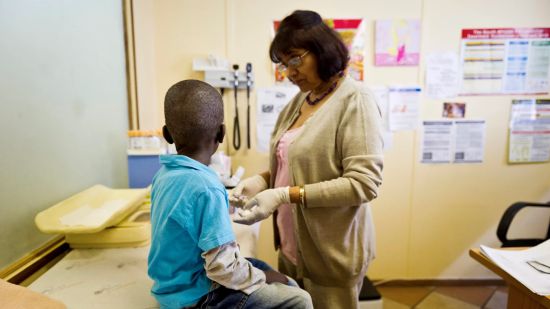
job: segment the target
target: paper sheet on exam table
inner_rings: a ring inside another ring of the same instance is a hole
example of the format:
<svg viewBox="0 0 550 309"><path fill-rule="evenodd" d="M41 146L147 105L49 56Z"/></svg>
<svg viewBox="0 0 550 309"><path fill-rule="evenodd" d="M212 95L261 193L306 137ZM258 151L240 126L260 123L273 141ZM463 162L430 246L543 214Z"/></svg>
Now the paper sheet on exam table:
<svg viewBox="0 0 550 309"><path fill-rule="evenodd" d="M96 185L72 196L37 214L35 218L35 222L37 226L42 232L54 234L55 233L65 234L72 233L95 233L118 223L138 208L149 192L149 188L141 189L113 189L100 185Z"/></svg>

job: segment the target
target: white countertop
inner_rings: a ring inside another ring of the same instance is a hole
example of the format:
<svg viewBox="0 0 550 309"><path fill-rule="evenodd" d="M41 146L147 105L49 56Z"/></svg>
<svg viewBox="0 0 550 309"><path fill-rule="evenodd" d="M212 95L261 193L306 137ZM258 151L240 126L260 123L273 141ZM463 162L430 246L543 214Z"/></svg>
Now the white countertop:
<svg viewBox="0 0 550 309"><path fill-rule="evenodd" d="M64 303L68 308L81 309L95 308L110 309L135 309L160 308L150 291L153 281L147 276L147 258L149 250L149 246L137 248L93 249L74 249L44 274L30 285L29 289L41 293ZM243 256L256 256L256 244L259 232L259 223L249 226L233 224L233 228Z"/></svg>
<svg viewBox="0 0 550 309"><path fill-rule="evenodd" d="M97 249L76 249L71 251L65 257L29 286L30 289L61 301L69 308L81 309L90 308L137 308L141 309L150 308L160 308L156 301L150 293L150 289L153 283L147 275L147 258L149 246L138 248Z"/></svg>

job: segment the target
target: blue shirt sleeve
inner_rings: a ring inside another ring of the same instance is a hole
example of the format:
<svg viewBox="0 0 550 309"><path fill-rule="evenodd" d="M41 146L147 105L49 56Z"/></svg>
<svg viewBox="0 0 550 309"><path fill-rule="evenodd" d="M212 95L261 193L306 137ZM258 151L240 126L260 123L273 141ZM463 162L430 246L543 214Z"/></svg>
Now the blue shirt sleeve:
<svg viewBox="0 0 550 309"><path fill-rule="evenodd" d="M201 193L197 198L192 211L193 215L192 220L188 221L191 234L196 235L198 247L204 252L211 250L224 244L236 240L232 228L228 210L228 202L227 195L223 190L212 188Z"/></svg>

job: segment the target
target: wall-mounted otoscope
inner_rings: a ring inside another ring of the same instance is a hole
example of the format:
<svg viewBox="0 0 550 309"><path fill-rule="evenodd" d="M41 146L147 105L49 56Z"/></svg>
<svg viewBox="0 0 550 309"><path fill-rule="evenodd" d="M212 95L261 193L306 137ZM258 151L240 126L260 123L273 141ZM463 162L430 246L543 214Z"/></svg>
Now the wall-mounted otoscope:
<svg viewBox="0 0 550 309"><path fill-rule="evenodd" d="M233 85L235 105L234 125L233 128L233 146L235 150L239 150L240 148L241 143L240 132L239 115L238 110L238 99L239 77L239 65L235 64L233 66Z"/></svg>
<svg viewBox="0 0 550 309"><path fill-rule="evenodd" d="M246 67L246 74L247 82L246 86L247 92L247 148L250 149L251 145L251 139L250 141L251 136L250 125L250 93L252 85L252 64L247 62Z"/></svg>

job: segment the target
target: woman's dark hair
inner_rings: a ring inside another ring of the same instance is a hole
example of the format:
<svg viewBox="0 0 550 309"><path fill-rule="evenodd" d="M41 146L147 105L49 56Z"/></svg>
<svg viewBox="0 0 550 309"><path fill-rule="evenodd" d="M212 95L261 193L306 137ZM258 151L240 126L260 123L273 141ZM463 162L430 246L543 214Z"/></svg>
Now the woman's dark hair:
<svg viewBox="0 0 550 309"><path fill-rule="evenodd" d="M349 58L349 53L339 34L324 23L321 17L318 13L311 11L298 10L283 19L271 44L269 52L271 60L275 63L281 63L280 56L289 53L292 48L298 48L305 49L316 56L317 60L317 72L319 76L323 81L327 81L333 76L346 68Z"/></svg>

